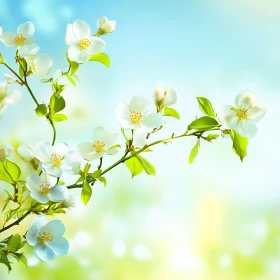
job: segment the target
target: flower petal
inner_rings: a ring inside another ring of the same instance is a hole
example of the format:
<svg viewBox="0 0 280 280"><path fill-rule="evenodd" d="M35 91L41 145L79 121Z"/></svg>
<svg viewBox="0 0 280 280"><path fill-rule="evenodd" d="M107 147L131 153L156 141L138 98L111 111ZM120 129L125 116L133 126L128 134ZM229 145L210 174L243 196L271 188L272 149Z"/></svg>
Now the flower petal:
<svg viewBox="0 0 280 280"><path fill-rule="evenodd" d="M71 61L74 61L78 63L84 63L88 61L90 57L90 53L85 49L82 49L76 45L73 45L69 47L68 52L68 56Z"/></svg>
<svg viewBox="0 0 280 280"><path fill-rule="evenodd" d="M55 254L53 250L44 243L40 242L39 242L35 245L34 250L34 251L37 257L43 261L48 261L54 259L56 255Z"/></svg>
<svg viewBox="0 0 280 280"><path fill-rule="evenodd" d="M259 121L263 118L267 111L267 108L265 106L258 104L254 104L247 112L247 114L248 118L254 120L252 121L257 122Z"/></svg>
<svg viewBox="0 0 280 280"><path fill-rule="evenodd" d="M149 103L147 99L142 95L136 95L132 97L130 104L130 111L135 111L142 114L143 115L147 114L149 107Z"/></svg>
<svg viewBox="0 0 280 280"><path fill-rule="evenodd" d="M231 110L233 107L229 105L225 105L227 106L224 106L222 116L225 127L229 129L229 128L232 129L236 127L237 123L239 120L239 118L237 117L235 112Z"/></svg>
<svg viewBox="0 0 280 280"><path fill-rule="evenodd" d="M26 161L30 161L34 158L34 154L31 148L24 145L23 145L21 146L17 149L17 151L18 153L22 159Z"/></svg>
<svg viewBox="0 0 280 280"><path fill-rule="evenodd" d="M9 88L9 86L7 82L1 82L0 85L0 99L6 96L8 92Z"/></svg>
<svg viewBox="0 0 280 280"><path fill-rule="evenodd" d="M254 137L257 133L258 130L256 125L253 121L249 120L239 120L239 121L236 126L235 130L242 136L249 139L250 138Z"/></svg>
<svg viewBox="0 0 280 280"><path fill-rule="evenodd" d="M57 178L49 175L45 173L42 173L41 176L41 180L43 183L47 183L48 184L52 187L56 185L57 181Z"/></svg>
<svg viewBox="0 0 280 280"><path fill-rule="evenodd" d="M72 151L65 156L62 162L61 169L62 167L63 171L67 172L67 173L75 175L79 173L80 172L81 158L81 157L78 152Z"/></svg>
<svg viewBox="0 0 280 280"><path fill-rule="evenodd" d="M2 40L4 44L8 47L12 47L16 46L15 38L17 35L15 33L11 32L3 32L2 35Z"/></svg>
<svg viewBox="0 0 280 280"><path fill-rule="evenodd" d="M61 221L56 219L49 222L39 229L41 233L45 232L50 233L53 237L54 238L60 237L64 234L65 230L65 227Z"/></svg>
<svg viewBox="0 0 280 280"><path fill-rule="evenodd" d="M152 128L156 128L160 126L164 123L164 120L161 114L159 113L151 113L147 115L143 117L142 116L141 124L146 127Z"/></svg>
<svg viewBox="0 0 280 280"><path fill-rule="evenodd" d="M60 255L62 256L67 254L69 250L69 243L66 239L62 237L57 237L59 238L55 238L53 241L49 242L46 243L48 247L49 247L56 253L54 254Z"/></svg>
<svg viewBox="0 0 280 280"><path fill-rule="evenodd" d="M147 135L147 131L144 129L137 129L134 131L133 144L134 146L138 147L142 147L146 145L147 143L147 138L146 140Z"/></svg>
<svg viewBox="0 0 280 280"><path fill-rule="evenodd" d="M76 38L80 39L87 38L89 37L91 32L89 26L85 21L81 20L76 20L73 24L73 32Z"/></svg>
<svg viewBox="0 0 280 280"><path fill-rule="evenodd" d="M36 59L36 56L40 49L40 47L36 44L28 44L30 45L26 45L18 46L17 48L19 52L20 56L21 56L27 59Z"/></svg>
<svg viewBox="0 0 280 280"><path fill-rule="evenodd" d="M123 128L128 128L128 129L132 127L133 128L135 127L131 124L130 117L130 109L128 104L124 102L118 102L115 107L115 111L116 117L118 121Z"/></svg>
<svg viewBox="0 0 280 280"><path fill-rule="evenodd" d="M44 204L45 202L46 204L49 200L47 193L47 192L38 191L38 190L36 191L31 191L30 196L37 201Z"/></svg>
<svg viewBox="0 0 280 280"><path fill-rule="evenodd" d="M26 180L26 188L27 186L28 190L33 191L39 191L40 189L40 187L42 183L41 177L37 174L35 173L33 173L29 175Z"/></svg>
<svg viewBox="0 0 280 280"><path fill-rule="evenodd" d="M69 149L67 145L68 144L62 143L56 143L53 147L53 149L54 153L60 155L62 157L63 157L68 153Z"/></svg>
<svg viewBox="0 0 280 280"><path fill-rule="evenodd" d="M50 162L50 158L52 151L52 145L49 143L42 140L43 141L40 141L35 145L34 154L36 158L40 160L40 161L44 163L45 162Z"/></svg>
<svg viewBox="0 0 280 280"><path fill-rule="evenodd" d="M165 106L169 106L175 104L177 101L177 95L175 90L171 88L170 88L168 89L167 89L165 93L164 104Z"/></svg>
<svg viewBox="0 0 280 280"><path fill-rule="evenodd" d="M21 91L17 90L13 90L10 94L8 94L4 100L4 103L7 104L17 104L20 100L22 95Z"/></svg>
<svg viewBox="0 0 280 280"><path fill-rule="evenodd" d="M70 46L78 43L79 39L75 37L73 30L73 26L72 24L68 24L67 27L65 41L68 46Z"/></svg>
<svg viewBox="0 0 280 280"><path fill-rule="evenodd" d="M22 34L25 38L28 37L32 36L35 32L35 27L33 23L29 21L27 22L19 25L19 26L17 30L18 35L19 34Z"/></svg>
<svg viewBox="0 0 280 280"><path fill-rule="evenodd" d="M37 242L40 228L46 224L47 222L48 224L48 219L46 216L42 215L36 215L27 233L27 234L26 238L28 243L32 246L34 246Z"/></svg>
<svg viewBox="0 0 280 280"><path fill-rule="evenodd" d="M53 166L52 163L46 162L48 163L42 163L42 166L41 167L44 172L51 176L57 177L57 178L61 177L62 173L62 169L59 167Z"/></svg>
<svg viewBox="0 0 280 280"><path fill-rule="evenodd" d="M104 153L102 152L97 152L99 153L96 152L92 152L94 153L90 153L86 155L85 156L84 158L89 161L93 160L98 159L104 156Z"/></svg>
<svg viewBox="0 0 280 280"><path fill-rule="evenodd" d="M104 23L108 22L108 18L105 16L100 17L97 21L97 28L100 29Z"/></svg>
<svg viewBox="0 0 280 280"><path fill-rule="evenodd" d="M96 150L93 148L93 144L89 142L85 142L78 145L78 150L83 157L88 154L93 152Z"/></svg>
<svg viewBox="0 0 280 280"><path fill-rule="evenodd" d="M248 109L256 102L256 98L255 94L250 91L246 91L239 93L236 97L235 102L236 108L241 109Z"/></svg>
<svg viewBox="0 0 280 280"><path fill-rule="evenodd" d="M57 184L49 190L48 194L49 200L53 201L54 202L60 202L67 199L70 195L69 191L67 187L63 185Z"/></svg>
<svg viewBox="0 0 280 280"><path fill-rule="evenodd" d="M91 42L91 44L87 49L91 56L92 55L97 54L103 52L106 45L106 43L101 39L97 37L91 36L88 38Z"/></svg>
<svg viewBox="0 0 280 280"><path fill-rule="evenodd" d="M48 75L53 64L53 60L51 58L48 54L40 54L37 56L36 63L36 70L34 74L40 77L42 77Z"/></svg>

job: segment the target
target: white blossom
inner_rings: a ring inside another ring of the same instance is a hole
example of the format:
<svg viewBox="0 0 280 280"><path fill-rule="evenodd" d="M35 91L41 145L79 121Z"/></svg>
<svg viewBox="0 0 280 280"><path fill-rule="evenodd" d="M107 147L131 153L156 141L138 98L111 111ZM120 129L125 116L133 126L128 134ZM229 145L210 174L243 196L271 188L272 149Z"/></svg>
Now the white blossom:
<svg viewBox="0 0 280 280"><path fill-rule="evenodd" d="M69 242L63 237L62 237L65 231L65 227L60 220L56 220L48 221L48 217L41 215L37 215L34 219L27 233L26 238L29 245L34 246L34 251L37 257L44 261L48 261L54 259L56 255L66 255L69 250Z"/></svg>
<svg viewBox="0 0 280 280"><path fill-rule="evenodd" d="M77 20L72 24L68 24L67 28L66 37L65 39L66 43L69 47L68 52L68 56L70 60L79 63L84 63L88 61L91 55L97 54L103 52L105 46L105 42L101 39L97 37L91 35L90 29L88 25L85 21L81 20Z"/></svg>
<svg viewBox="0 0 280 280"><path fill-rule="evenodd" d="M167 88L167 89L161 84L159 83L155 86L154 91L154 100L160 112L164 106L170 106L176 103L177 101L177 95L174 89L170 88Z"/></svg>
<svg viewBox="0 0 280 280"><path fill-rule="evenodd" d="M97 21L97 26L98 30L97 34L102 35L108 34L113 32L115 30L116 26L116 21L110 20L108 20L108 18L104 16L101 16Z"/></svg>
<svg viewBox="0 0 280 280"><path fill-rule="evenodd" d="M28 59L27 58L28 70L30 71L35 75L41 77L46 76L48 75L53 64L53 60L51 58L48 54L38 54L40 55L36 55L34 58Z"/></svg>

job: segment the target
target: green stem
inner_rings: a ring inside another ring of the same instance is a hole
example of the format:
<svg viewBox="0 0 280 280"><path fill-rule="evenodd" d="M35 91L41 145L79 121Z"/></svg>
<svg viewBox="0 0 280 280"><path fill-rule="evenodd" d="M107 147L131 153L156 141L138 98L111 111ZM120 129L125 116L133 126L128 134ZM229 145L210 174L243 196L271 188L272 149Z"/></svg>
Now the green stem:
<svg viewBox="0 0 280 280"><path fill-rule="evenodd" d="M53 130L53 136L52 145L54 145L56 140L56 129L54 123L50 118L49 120Z"/></svg>
<svg viewBox="0 0 280 280"><path fill-rule="evenodd" d="M127 154L126 154L116 162L103 171L100 175L100 177L102 176L120 164L132 158L141 153L147 149L151 147L161 143L170 141L172 140L190 136L195 136L199 138L201 137L204 132L208 132L206 131L196 131L189 134L185 133L181 135L175 136L172 134L173 135L169 138L164 139L156 141L146 145L141 149L132 153L128 157ZM68 185L68 189L81 188L84 186L81 184L74 184L69 186ZM213 129L207 131L220 130L220 128L217 128Z"/></svg>
<svg viewBox="0 0 280 280"><path fill-rule="evenodd" d="M39 103L36 98L31 89L27 81L27 78L25 74L24 77L24 84L26 87L32 98L38 107Z"/></svg>
<svg viewBox="0 0 280 280"><path fill-rule="evenodd" d="M24 84L24 82L20 76L7 64L5 63L2 64L7 68L19 79L22 84Z"/></svg>

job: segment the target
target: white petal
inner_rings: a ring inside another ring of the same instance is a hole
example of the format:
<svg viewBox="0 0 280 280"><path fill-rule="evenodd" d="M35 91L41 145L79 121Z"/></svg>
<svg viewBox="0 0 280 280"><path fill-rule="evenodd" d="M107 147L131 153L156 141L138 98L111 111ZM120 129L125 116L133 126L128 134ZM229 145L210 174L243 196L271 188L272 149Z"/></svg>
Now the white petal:
<svg viewBox="0 0 280 280"><path fill-rule="evenodd" d="M69 47L68 52L68 56L70 60L70 61L74 61L78 63L84 63L88 61L91 55L86 49L82 49L76 45L73 45Z"/></svg>
<svg viewBox="0 0 280 280"><path fill-rule="evenodd" d="M48 75L53 64L53 60L51 58L48 54L40 54L37 56L36 63L36 72L34 74L40 77L42 77Z"/></svg>
<svg viewBox="0 0 280 280"><path fill-rule="evenodd" d="M37 53L39 52L40 48L37 44L29 44L31 45L26 45L18 46L17 48L19 52L20 56L21 56L27 59L36 59Z"/></svg>
<svg viewBox="0 0 280 280"><path fill-rule="evenodd" d="M88 154L93 152L96 150L93 148L93 144L89 142L85 142L78 145L78 150L83 157Z"/></svg>
<svg viewBox="0 0 280 280"><path fill-rule="evenodd" d="M157 103L161 102L164 98L165 88L163 85L164 84L159 83L158 82L154 88L154 94L155 102Z"/></svg>
<svg viewBox="0 0 280 280"><path fill-rule="evenodd" d="M35 173L33 173L29 175L26 180L26 188L27 186L28 190L33 191L39 191L40 189L40 187L42 183L41 177L37 174Z"/></svg>
<svg viewBox="0 0 280 280"><path fill-rule="evenodd" d="M40 242L35 245L34 250L35 253L38 258L44 261L48 261L54 259L56 255L55 254L53 250L44 243Z"/></svg>
<svg viewBox="0 0 280 280"><path fill-rule="evenodd" d="M105 143L105 147L109 148L109 147L113 146L118 136L118 134L113 134L108 132L102 127L98 127L94 130L93 137L93 142L95 142L97 140ZM94 148L93 151L95 151Z"/></svg>
<svg viewBox="0 0 280 280"><path fill-rule="evenodd" d="M19 34L22 34L25 38L28 37L32 36L35 32L35 27L33 23L28 21L29 22L24 23L20 25L19 26L17 30L18 35Z"/></svg>
<svg viewBox="0 0 280 280"><path fill-rule="evenodd" d="M69 250L69 243L66 239L62 237L57 237L59 238L55 238L52 242L47 242L47 246L51 248L55 253L55 254L60 255L62 256L67 254Z"/></svg>
<svg viewBox="0 0 280 280"><path fill-rule="evenodd" d="M35 157L41 161L42 162L50 162L50 158L52 151L52 145L50 143L43 141L39 141L35 146L34 153Z"/></svg>
<svg viewBox="0 0 280 280"><path fill-rule="evenodd" d="M147 138L146 140L147 135L147 131L144 129L136 129L134 132L133 141L133 145L137 147L142 147L146 145L147 143Z"/></svg>
<svg viewBox="0 0 280 280"><path fill-rule="evenodd" d="M105 16L100 17L97 21L97 28L100 29L104 23L108 22L108 18Z"/></svg>
<svg viewBox="0 0 280 280"><path fill-rule="evenodd" d="M161 114L157 113L150 113L142 118L141 123L143 126L151 128L156 128L160 126L164 123L164 120Z"/></svg>
<svg viewBox="0 0 280 280"><path fill-rule="evenodd" d="M169 106L175 104L177 101L177 95L174 89L170 88L166 90L164 100L164 105Z"/></svg>
<svg viewBox="0 0 280 280"><path fill-rule="evenodd" d="M69 150L67 145L64 143L56 143L53 148L54 153L60 155L62 157L63 157L67 154Z"/></svg>
<svg viewBox="0 0 280 280"><path fill-rule="evenodd" d="M2 34L2 27L0 25L0 37Z"/></svg>
<svg viewBox="0 0 280 280"><path fill-rule="evenodd" d="M252 121L257 122L259 121L263 118L267 111L267 108L264 106L260 104L254 104L247 112L247 114L248 118L254 120Z"/></svg>
<svg viewBox="0 0 280 280"><path fill-rule="evenodd" d="M99 159L105 155L103 154L105 153L101 152L96 153L98 152L94 152L86 155L85 156L84 158L89 161L97 159Z"/></svg>
<svg viewBox="0 0 280 280"><path fill-rule="evenodd" d="M106 45L106 43L101 39L97 37L91 36L88 38L91 42L91 44L87 49L90 54L91 55L92 55L96 54L101 53L103 52Z"/></svg>
<svg viewBox="0 0 280 280"><path fill-rule="evenodd" d="M222 115L224 126L229 129L232 129L236 127L237 123L239 120L239 118L237 117L235 112L231 110L233 107L229 105L225 106L224 106Z"/></svg>
<svg viewBox="0 0 280 280"><path fill-rule="evenodd" d="M85 21L81 20L76 20L73 24L73 32L76 38L80 39L87 38L90 36L90 29L88 25Z"/></svg>
<svg viewBox="0 0 280 280"><path fill-rule="evenodd" d="M103 142L105 143L105 147L111 148L109 147L111 147L115 144L118 137L118 133L112 133L106 132L105 136L104 134Z"/></svg>
<svg viewBox="0 0 280 280"><path fill-rule="evenodd" d="M2 35L2 40L4 44L8 47L12 47L16 46L15 38L17 35L15 33L11 32L3 32Z"/></svg>
<svg viewBox="0 0 280 280"><path fill-rule="evenodd" d="M73 45L77 44L79 40L75 36L73 30L73 26L72 24L68 24L67 27L66 35L65 40L66 44L70 46Z"/></svg>
<svg viewBox="0 0 280 280"><path fill-rule="evenodd" d="M20 100L22 95L21 91L17 90L12 91L10 94L8 94L4 100L4 103L7 104L17 104Z"/></svg>
<svg viewBox="0 0 280 280"><path fill-rule="evenodd" d="M56 185L57 181L57 178L49 175L45 173L42 173L40 177L41 177L41 181L48 184L52 187Z"/></svg>
<svg viewBox="0 0 280 280"><path fill-rule="evenodd" d="M112 33L115 30L116 26L116 21L113 21L111 20L103 24L101 29L106 33L104 34L108 33Z"/></svg>
<svg viewBox="0 0 280 280"><path fill-rule="evenodd" d="M46 232L51 234L54 238L61 237L64 233L65 231L65 227L61 221L56 219L49 222L39 229L41 233Z"/></svg>
<svg viewBox="0 0 280 280"><path fill-rule="evenodd" d="M239 120L239 121L236 126L235 130L242 136L249 139L250 138L254 137L257 133L258 130L256 125L253 121L249 120Z"/></svg>
<svg viewBox="0 0 280 280"><path fill-rule="evenodd" d="M57 178L61 177L62 173L62 169L60 167L56 167L52 165L49 163L42 163L42 170L46 173L51 176L57 177Z"/></svg>
<svg viewBox="0 0 280 280"><path fill-rule="evenodd" d="M43 204L48 202L49 200L47 193L48 192L36 191L31 191L30 196L37 201Z"/></svg>
<svg viewBox="0 0 280 280"><path fill-rule="evenodd" d="M136 95L132 97L130 104L130 111L135 111L144 115L148 112L149 107L149 103L147 99L143 96L141 95Z"/></svg>
<svg viewBox="0 0 280 280"><path fill-rule="evenodd" d="M106 155L115 155L119 152L120 148L121 147L112 147L107 150L105 152Z"/></svg>
<svg viewBox="0 0 280 280"><path fill-rule="evenodd" d="M42 215L36 215L27 233L27 242L32 246L34 246L37 242L40 229L43 226L47 223L48 223L48 219L46 216Z"/></svg>
<svg viewBox="0 0 280 280"><path fill-rule="evenodd" d="M236 108L241 109L247 109L251 107L256 101L256 97L255 94L250 91L246 91L239 93L236 97L235 102Z"/></svg>
<svg viewBox="0 0 280 280"><path fill-rule="evenodd" d="M0 85L0 99L4 98L7 94L9 89L9 86L7 82L1 82Z"/></svg>
<svg viewBox="0 0 280 280"><path fill-rule="evenodd" d="M60 202L67 199L68 198L70 194L68 189L67 187L63 185L58 184L49 190L48 194L49 200L53 201L54 202Z"/></svg>
<svg viewBox="0 0 280 280"><path fill-rule="evenodd" d="M124 102L118 102L115 107L115 111L116 117L118 121L123 128L130 128L131 123L130 118L130 114L131 114L129 106Z"/></svg>
<svg viewBox="0 0 280 280"><path fill-rule="evenodd" d="M65 157L62 162L61 169L62 167L63 171L67 172L67 173L76 175L77 174L80 172L81 158L79 154L78 153L74 151L70 151Z"/></svg>

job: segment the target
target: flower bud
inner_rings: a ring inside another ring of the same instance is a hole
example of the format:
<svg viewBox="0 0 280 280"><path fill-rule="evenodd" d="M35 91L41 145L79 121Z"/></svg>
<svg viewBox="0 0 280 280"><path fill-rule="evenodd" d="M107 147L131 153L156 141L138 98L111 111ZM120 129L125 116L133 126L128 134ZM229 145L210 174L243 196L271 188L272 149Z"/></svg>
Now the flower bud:
<svg viewBox="0 0 280 280"><path fill-rule="evenodd" d="M177 96L175 90L174 90L171 88L165 89L163 85L161 84L157 84L154 89L154 99L155 103L158 108L159 112L160 111L162 110L164 106L169 106L175 104L177 101Z"/></svg>
<svg viewBox="0 0 280 280"><path fill-rule="evenodd" d="M103 35L111 33L115 30L116 26L116 21L110 20L108 20L108 18L104 16L100 18L99 18L97 22L97 26L98 30L97 35Z"/></svg>
<svg viewBox="0 0 280 280"><path fill-rule="evenodd" d="M4 146L0 146L0 160L4 160L9 156L10 156L13 151L13 149L10 145L6 145Z"/></svg>

